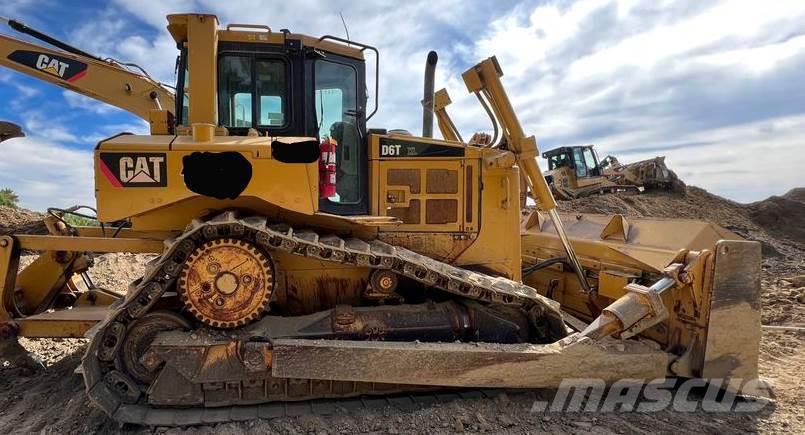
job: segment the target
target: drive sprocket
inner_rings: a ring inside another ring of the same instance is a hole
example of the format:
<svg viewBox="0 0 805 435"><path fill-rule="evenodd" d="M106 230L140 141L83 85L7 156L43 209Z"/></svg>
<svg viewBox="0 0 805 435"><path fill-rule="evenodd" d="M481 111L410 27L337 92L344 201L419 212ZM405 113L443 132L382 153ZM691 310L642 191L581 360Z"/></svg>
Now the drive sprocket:
<svg viewBox="0 0 805 435"><path fill-rule="evenodd" d="M274 268L271 257L247 241L228 238L222 238L208 241L194 250L187 259L181 271L177 284L177 291L187 310L197 319L210 326L218 328L232 328L242 326L258 318L267 308L274 286Z"/></svg>

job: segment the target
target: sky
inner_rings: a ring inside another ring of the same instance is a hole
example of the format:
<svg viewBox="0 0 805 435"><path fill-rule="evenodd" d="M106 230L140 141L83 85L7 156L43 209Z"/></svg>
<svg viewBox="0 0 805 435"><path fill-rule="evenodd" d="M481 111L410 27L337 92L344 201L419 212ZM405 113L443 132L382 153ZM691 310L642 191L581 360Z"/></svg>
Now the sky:
<svg viewBox="0 0 805 435"><path fill-rule="evenodd" d="M461 82L461 73L482 59L496 55L504 73L502 79L526 132L537 137L541 151L564 145L594 144L601 158L611 153L625 162L661 155L685 182L740 202L756 201L805 184L805 0L741 1L583 0L576 1L492 0L387 1L299 0L292 2L245 0L165 0L148 2L124 0L69 2L50 0L3 0L0 16L13 18L100 56L137 63L164 83L174 83L175 45L165 28L167 14L182 12L215 13L221 22L261 24L305 34L345 36L342 13L351 38L378 47L381 53L379 111L368 126L375 128L403 128L420 134L423 71L426 55L431 48L440 54L435 85L449 90L453 103L448 109L463 137L491 129L487 116ZM92 150L99 140L122 131L147 134L147 124L126 112L8 70L0 68L0 119L20 124L29 136L0 143L0 186L16 190L24 207L43 211L47 206L94 205ZM25 39L4 25L0 32Z"/></svg>

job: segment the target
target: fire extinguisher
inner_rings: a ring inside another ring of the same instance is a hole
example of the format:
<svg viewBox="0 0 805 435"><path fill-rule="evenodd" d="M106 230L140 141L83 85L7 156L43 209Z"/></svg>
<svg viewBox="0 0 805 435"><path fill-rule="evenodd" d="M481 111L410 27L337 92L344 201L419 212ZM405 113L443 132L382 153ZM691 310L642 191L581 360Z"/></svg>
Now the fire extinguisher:
<svg viewBox="0 0 805 435"><path fill-rule="evenodd" d="M320 198L329 198L336 195L336 148L337 144L334 139L325 136L320 144L319 175Z"/></svg>

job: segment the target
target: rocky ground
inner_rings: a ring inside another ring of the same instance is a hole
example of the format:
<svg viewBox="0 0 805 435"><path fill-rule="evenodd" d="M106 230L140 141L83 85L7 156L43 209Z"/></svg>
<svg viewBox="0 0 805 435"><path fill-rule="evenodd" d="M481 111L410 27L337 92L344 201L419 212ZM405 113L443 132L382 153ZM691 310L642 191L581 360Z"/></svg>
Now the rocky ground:
<svg viewBox="0 0 805 435"><path fill-rule="evenodd" d="M805 189L796 189L781 196L750 204L735 203L690 186L684 194L654 192L633 196L610 195L563 202L559 205L564 212L620 214L631 216L677 217L709 220L763 244L764 260L762 276L764 333L761 345L761 375L774 385L775 399L759 412L748 414L662 411L650 413L635 412L562 414L529 412L533 401L551 399L552 390L523 392L491 393L483 397L459 399L419 406L406 410L388 407L354 409L346 406L338 408L330 415L310 415L188 428L162 428L120 427L87 401L80 376L74 373L84 347L84 340L22 340L22 344L45 361L49 370L33 375L11 367L0 367L0 433L115 433L213 433L236 434L257 432L274 433L452 433L456 432L519 433L627 433L682 432L729 433L734 432L805 433L805 404L801 399L805 381L801 368L805 362L805 332L778 327L805 328ZM97 257L92 276L97 285L121 291L139 275L149 255L114 254ZM40 233L41 227L34 223L38 214L0 208L0 234L16 227Z"/></svg>

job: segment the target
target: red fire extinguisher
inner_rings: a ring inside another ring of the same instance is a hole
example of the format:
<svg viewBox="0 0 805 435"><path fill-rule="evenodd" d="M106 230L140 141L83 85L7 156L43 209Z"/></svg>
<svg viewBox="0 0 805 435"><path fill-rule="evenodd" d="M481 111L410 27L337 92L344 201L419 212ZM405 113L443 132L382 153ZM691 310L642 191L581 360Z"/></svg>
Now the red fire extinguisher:
<svg viewBox="0 0 805 435"><path fill-rule="evenodd" d="M334 139L325 136L320 145L319 176L320 194L320 198L329 198L336 195L336 148L337 144Z"/></svg>

